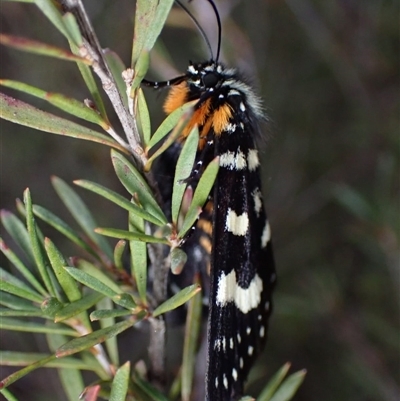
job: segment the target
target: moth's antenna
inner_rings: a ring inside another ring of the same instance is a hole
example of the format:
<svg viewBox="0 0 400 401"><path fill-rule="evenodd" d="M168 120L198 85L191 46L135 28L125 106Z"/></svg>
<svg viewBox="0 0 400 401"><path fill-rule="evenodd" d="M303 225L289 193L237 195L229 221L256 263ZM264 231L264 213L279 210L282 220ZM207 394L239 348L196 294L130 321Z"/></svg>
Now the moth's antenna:
<svg viewBox="0 0 400 401"><path fill-rule="evenodd" d="M221 22L217 7L216 6L213 0L207 0L213 8L217 22L218 28L218 41L217 52L215 61L218 62L220 53L221 43L221 35L222 29Z"/></svg>
<svg viewBox="0 0 400 401"><path fill-rule="evenodd" d="M213 55L212 48L210 44L209 40L205 32L199 23L193 15L188 9L188 8L181 3L181 1L177 0L175 0L178 5L186 12L193 22L201 34L207 46L210 53L211 59L213 59Z"/></svg>

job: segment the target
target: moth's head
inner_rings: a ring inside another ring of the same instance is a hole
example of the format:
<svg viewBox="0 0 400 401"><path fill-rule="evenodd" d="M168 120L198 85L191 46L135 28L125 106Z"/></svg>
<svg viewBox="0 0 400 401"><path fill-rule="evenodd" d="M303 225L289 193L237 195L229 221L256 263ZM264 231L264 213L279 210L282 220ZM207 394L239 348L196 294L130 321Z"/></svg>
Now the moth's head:
<svg viewBox="0 0 400 401"><path fill-rule="evenodd" d="M202 91L211 91L220 86L225 78L223 65L212 60L207 62L199 63L190 63L187 71L188 83L190 87L198 89Z"/></svg>

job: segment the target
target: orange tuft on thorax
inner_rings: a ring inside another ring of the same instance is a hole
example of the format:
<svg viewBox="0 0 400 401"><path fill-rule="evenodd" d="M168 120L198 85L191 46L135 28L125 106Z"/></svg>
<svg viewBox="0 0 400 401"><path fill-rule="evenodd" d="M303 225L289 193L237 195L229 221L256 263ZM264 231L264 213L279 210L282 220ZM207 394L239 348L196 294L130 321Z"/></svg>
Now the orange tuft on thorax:
<svg viewBox="0 0 400 401"><path fill-rule="evenodd" d="M175 110L187 102L187 97L189 92L188 87L186 82L183 82L177 85L172 86L166 99L164 105L164 111L168 114L172 113Z"/></svg>

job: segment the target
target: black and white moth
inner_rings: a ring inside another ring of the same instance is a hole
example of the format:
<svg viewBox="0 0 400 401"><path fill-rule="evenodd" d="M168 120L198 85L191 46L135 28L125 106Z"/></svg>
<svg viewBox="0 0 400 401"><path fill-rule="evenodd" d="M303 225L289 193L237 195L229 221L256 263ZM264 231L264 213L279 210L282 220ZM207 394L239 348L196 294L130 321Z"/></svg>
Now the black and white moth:
<svg viewBox="0 0 400 401"><path fill-rule="evenodd" d="M199 175L214 157L219 156L220 167L213 191L212 238L208 327L208 356L206 380L206 401L226 401L237 400L243 393L244 384L253 363L266 341L268 321L272 308L271 297L276 278L271 240L271 231L264 208L261 190L260 161L256 143L260 133L258 122L264 118L260 100L249 85L242 80L235 69L227 68L218 61L211 60L203 63L190 63L185 74L172 80L160 83L147 81L143 83L156 88L170 86L170 91L163 108L168 114L189 101L197 100L192 117L182 135L184 139L196 124L199 128L200 141L193 175ZM220 24L218 13L216 12L219 28ZM208 0L215 10L214 2Z"/></svg>

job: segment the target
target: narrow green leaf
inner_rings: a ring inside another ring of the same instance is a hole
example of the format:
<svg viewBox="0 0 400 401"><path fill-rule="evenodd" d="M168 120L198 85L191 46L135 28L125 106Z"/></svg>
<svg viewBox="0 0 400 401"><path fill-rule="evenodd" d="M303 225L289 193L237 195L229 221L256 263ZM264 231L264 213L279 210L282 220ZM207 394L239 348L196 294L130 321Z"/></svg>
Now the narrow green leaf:
<svg viewBox="0 0 400 401"><path fill-rule="evenodd" d="M44 221L69 239L77 245L98 259L100 258L95 251L85 242L80 238L77 232L61 219L53 213L46 209L38 205L33 205L33 211L36 217L37 217Z"/></svg>
<svg viewBox="0 0 400 401"><path fill-rule="evenodd" d="M212 187L216 178L218 172L219 166L219 158L217 157L208 165L201 177L198 184L193 197L192 202L186 215L182 226L180 231L178 235L179 238L183 238L187 232L194 224L197 218L201 211L201 209L207 200Z"/></svg>
<svg viewBox="0 0 400 401"><path fill-rule="evenodd" d="M77 46L80 44L75 42L74 34L73 36L66 27L64 21L60 12L55 5L51 0L34 0L36 4L40 9L46 16L55 27L70 41L74 42Z"/></svg>
<svg viewBox="0 0 400 401"><path fill-rule="evenodd" d="M112 297L118 294L114 289L108 286L101 281L97 278L81 270L74 267L65 266L64 269L74 278L81 283L90 288L106 296Z"/></svg>
<svg viewBox="0 0 400 401"><path fill-rule="evenodd" d="M51 355L33 363L30 365L16 372L15 372L4 379L0 381L0 388L4 388L7 387L16 381L20 379L35 370L47 364L52 361L56 358L55 355Z"/></svg>
<svg viewBox="0 0 400 401"><path fill-rule="evenodd" d="M64 393L68 399L68 401L74 401L78 400L82 390L85 386L82 374L79 369L63 368L58 368L57 371Z"/></svg>
<svg viewBox="0 0 400 401"><path fill-rule="evenodd" d="M289 363L285 363L269 381L267 385L262 391L258 398L259 401L270 401L271 398L286 376L290 368L291 364Z"/></svg>
<svg viewBox="0 0 400 401"><path fill-rule="evenodd" d="M196 358L198 342L201 327L202 299L201 290L189 301L185 330L185 335L181 373L181 382L182 380L181 389L182 401L189 401L191 396ZM199 283L198 277L195 282Z"/></svg>
<svg viewBox="0 0 400 401"><path fill-rule="evenodd" d="M75 316L83 312L86 312L103 298L104 298L104 295L98 292L91 292L80 299L70 303L61 309L56 313L54 321L58 323Z"/></svg>
<svg viewBox="0 0 400 401"><path fill-rule="evenodd" d="M145 46L147 35L154 18L157 3L156 1L142 0L138 0L136 3L135 17L134 32L133 44L131 62L131 66L134 67L142 51Z"/></svg>
<svg viewBox="0 0 400 401"><path fill-rule="evenodd" d="M149 29L146 34L146 41L144 47L146 50L150 51L153 47L157 39L160 34L174 2L174 0L165 0L158 3L153 20L149 27Z"/></svg>
<svg viewBox="0 0 400 401"><path fill-rule="evenodd" d="M164 238L159 238L152 236L143 234L119 229L109 228L99 228L95 231L102 235L120 239L131 240L141 241L151 243L158 243L169 244L169 241Z"/></svg>
<svg viewBox="0 0 400 401"><path fill-rule="evenodd" d="M26 266L22 262L14 252L6 245L4 241L0 237L0 249L7 258L15 267L21 274L29 283L33 287L42 295L47 295L46 291Z"/></svg>
<svg viewBox="0 0 400 401"><path fill-rule="evenodd" d="M75 191L61 179L57 177L52 177L52 183L57 193L71 214L82 229L88 236L99 248L102 251L111 259L112 257L112 251L110 246L105 239L94 232L97 224L88 208Z"/></svg>
<svg viewBox="0 0 400 401"><path fill-rule="evenodd" d="M192 172L199 139L198 129L196 126L189 135L186 140L176 165L172 197L172 203L171 207L172 213L172 220L175 225L177 223L181 204L185 190L187 185L182 183L182 181L188 178Z"/></svg>
<svg viewBox="0 0 400 401"><path fill-rule="evenodd" d="M167 220L162 210L155 200L151 190L139 171L121 155L115 151L111 151L112 162L117 175L119 179L126 189L131 195L136 195L141 205L147 212L151 214L164 224L167 224Z"/></svg>
<svg viewBox="0 0 400 401"><path fill-rule="evenodd" d="M90 348L105 341L106 340L119 334L127 329L131 327L139 320L139 316L136 316L136 319L131 318L118 323L110 327L105 328L72 340L68 342L62 346L56 351L56 355L58 358L70 355ZM140 317L143 318L144 314Z"/></svg>
<svg viewBox="0 0 400 401"><path fill-rule="evenodd" d="M112 364L115 366L120 366L119 357L119 345L115 336L106 340L105 345ZM96 311L103 310L111 311L112 310L116 311L113 306L115 306L110 298L105 297L101 301L96 304ZM113 326L116 322L115 317L110 315L111 316L104 316L100 321L100 328L104 328ZM133 313L130 310L122 310L129 314ZM91 313L90 318L93 322ZM120 308L117 310L121 312Z"/></svg>
<svg viewBox="0 0 400 401"><path fill-rule="evenodd" d="M115 281L115 277L110 275L105 271L101 270L97 265L93 264L84 259L77 259L75 265L78 268L88 274L98 279L104 284L110 288L116 293L120 293L121 290L119 286Z"/></svg>
<svg viewBox="0 0 400 401"><path fill-rule="evenodd" d="M33 215L32 206L32 202L29 189L24 190L24 202L25 206L27 227L31 245L36 265L47 290L51 296L56 297L56 292L52 281L50 276L51 272L48 265L47 256L44 251L41 243L38 237L36 223Z"/></svg>
<svg viewBox="0 0 400 401"><path fill-rule="evenodd" d="M21 125L30 127L42 131L79 139L87 140L115 148L125 153L129 153L125 148L107 136L70 121L40 110L26 103L1 93L0 94L0 117L4 119Z"/></svg>
<svg viewBox="0 0 400 401"><path fill-rule="evenodd" d="M127 395L129 385L130 373L130 362L128 361L118 369L116 373L112 383L111 392L109 400L112 401L118 401L125 400Z"/></svg>
<svg viewBox="0 0 400 401"><path fill-rule="evenodd" d="M4 388L2 389L0 389L0 393L4 396L6 401L18 401L18 400L8 389ZM29 2L29 0L19 0L17 1L22 1Z"/></svg>
<svg viewBox="0 0 400 401"><path fill-rule="evenodd" d="M42 353L19 352L11 351L0 351L0 360L2 361L2 365L7 366L25 366L38 361L42 359L50 357L50 355ZM55 359L48 363L46 367L53 368L66 368L88 370L90 371L94 369L92 365L80 359L76 358L68 357L59 359Z"/></svg>
<svg viewBox="0 0 400 401"><path fill-rule="evenodd" d="M0 316L3 317L40 317L45 318L48 316L45 316L43 312L39 309L33 310L35 311L29 310L15 310L4 308L0 308ZM1 296L5 295L4 294L3 292L0 296Z"/></svg>
<svg viewBox="0 0 400 401"><path fill-rule="evenodd" d="M150 63L150 59L149 52L145 50L142 50L134 68L135 74L131 85L131 89L130 96L133 97L135 96L135 92L138 87L139 87L141 82L145 76L148 70Z"/></svg>
<svg viewBox="0 0 400 401"><path fill-rule="evenodd" d="M3 291L0 295L0 304L14 310L24 310L33 312L37 311L41 313L42 315L42 313L38 307L34 305L30 302L25 299L15 296L10 293L4 292ZM37 302L40 303L41 302L43 298L41 296L39 301L39 297L36 301L33 302Z"/></svg>
<svg viewBox="0 0 400 401"><path fill-rule="evenodd" d="M23 223L12 213L6 210L1 210L0 214L2 223L4 227L13 240L19 247L27 258L30 263L34 265L34 258L32 250L30 244L29 235L27 230Z"/></svg>
<svg viewBox="0 0 400 401"><path fill-rule="evenodd" d="M117 268L117 269L122 270L124 269L123 260L123 254L126 248L126 241L122 240L121 240L119 241L118 241L114 249L114 263Z"/></svg>
<svg viewBox="0 0 400 401"><path fill-rule="evenodd" d="M0 280L0 290L20 297L34 302L41 303L44 297L40 295L28 287L27 289L24 285L24 287L2 280Z"/></svg>
<svg viewBox="0 0 400 401"><path fill-rule="evenodd" d="M102 310L97 310L91 313L90 316L90 321L94 321L111 318L122 317L127 316L132 314L132 312L128 310L122 310L112 309L108 310L100 309Z"/></svg>
<svg viewBox="0 0 400 401"><path fill-rule="evenodd" d="M202 289L198 284L194 284L187 287L180 291L175 295L163 303L159 306L153 311L152 316L155 317L172 310L182 305L190 299Z"/></svg>
<svg viewBox="0 0 400 401"><path fill-rule="evenodd" d="M304 380L306 373L305 369L300 371L296 372L289 376L281 385L277 390L271 399L271 401L288 401L292 399L297 390L300 386Z"/></svg>
<svg viewBox="0 0 400 401"><path fill-rule="evenodd" d="M90 181L84 180L75 180L74 184L98 194L108 200L127 210L131 213L141 217L148 221L160 226L164 225L165 223L161 221L141 207L138 206L129 201L125 198L117 193L99 184Z"/></svg>
<svg viewBox="0 0 400 401"><path fill-rule="evenodd" d="M65 272L64 267L67 263L62 254L58 250L52 241L48 237L45 240L45 248L52 267L59 284L63 290L67 297L70 302L75 301L81 298L81 294L79 289L76 283L69 274Z"/></svg>
<svg viewBox="0 0 400 401"><path fill-rule="evenodd" d="M62 17L64 24L65 27L73 41L77 46L81 46L83 43L81 32L78 24L76 20L74 15L70 12L66 12Z"/></svg>
<svg viewBox="0 0 400 401"><path fill-rule="evenodd" d="M194 102L188 102L183 105L175 110L165 118L165 119L160 125L154 134L151 138L148 144L148 148L151 149L157 144L169 133L177 126L178 122L182 119L188 119L191 113Z"/></svg>
<svg viewBox="0 0 400 401"><path fill-rule="evenodd" d="M147 246L145 242L132 240L129 242L130 250L131 272L132 275L135 279L140 299L145 305L147 302L146 298L147 280ZM143 219L138 218L130 213L129 218L129 231L134 233L138 231L143 233L145 230L145 225Z"/></svg>
<svg viewBox="0 0 400 401"><path fill-rule="evenodd" d="M42 55L52 57L69 61L79 62L87 64L91 63L90 61L72 53L64 49L60 48L27 38L19 37L11 35L4 34L0 34L0 43L7 46L20 50Z"/></svg>
<svg viewBox="0 0 400 401"><path fill-rule="evenodd" d="M65 112L87 121L100 125L104 130L108 130L110 128L108 123L95 111L81 102L73 98L68 97L62 94L58 93L47 92L36 87L17 81L12 80L0 79L0 85L26 93L46 101Z"/></svg>
<svg viewBox="0 0 400 401"><path fill-rule="evenodd" d="M150 114L147 105L146 99L142 89L138 87L137 92L137 114L139 122L141 129L143 139L144 147L148 147L147 146L150 140L151 132L151 125Z"/></svg>
<svg viewBox="0 0 400 401"><path fill-rule="evenodd" d="M44 325L43 323L28 322L10 318L2 318L1 325L2 330L7 330L27 332L34 333L50 333L63 334L69 336L76 336L77 334L75 330L71 329L59 324Z"/></svg>

